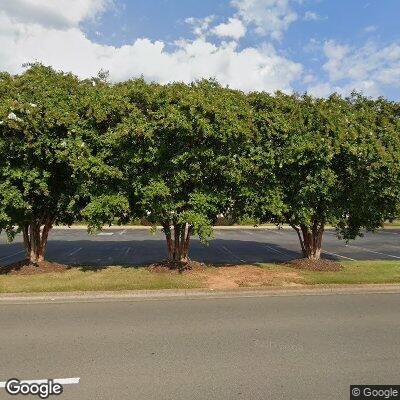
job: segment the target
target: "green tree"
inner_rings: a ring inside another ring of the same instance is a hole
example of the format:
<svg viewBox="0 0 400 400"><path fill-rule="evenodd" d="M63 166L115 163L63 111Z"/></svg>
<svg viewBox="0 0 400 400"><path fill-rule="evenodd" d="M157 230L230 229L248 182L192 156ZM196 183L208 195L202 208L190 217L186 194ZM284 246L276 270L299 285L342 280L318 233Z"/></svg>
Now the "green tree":
<svg viewBox="0 0 400 400"><path fill-rule="evenodd" d="M386 219L394 217L398 208L399 173L399 153L398 124L398 118L393 113L393 105L366 99L360 96L350 99L343 99L336 95L326 99L315 99L310 96L286 95L279 93L275 96L255 93L250 96L260 137L259 142L259 152L272 155L270 162L258 161L252 175L253 189L256 208L255 215L259 221L272 221L278 224L288 223L297 232L304 257L311 259L319 259L321 255L323 235L327 223L336 227L339 236L352 239L361 233L362 228L375 229ZM256 179L264 171L269 181L275 180L273 195L274 200L270 205L266 205L270 190L265 196L265 181Z"/></svg>
<svg viewBox="0 0 400 400"><path fill-rule="evenodd" d="M0 164L2 184L6 186L1 197L2 205L6 204L7 223L22 231L27 259L34 264L44 260L49 232L55 223L72 224L82 208L82 196L81 189L92 167L93 156L90 143L96 135L90 123L85 102L87 91L93 88L92 82L79 80L73 75L56 72L50 68L36 64L30 66L23 74L9 77L6 82L7 90L2 91L2 97L0 113L0 142L2 157ZM13 205L9 200L10 196L15 200Z"/></svg>
<svg viewBox="0 0 400 400"><path fill-rule="evenodd" d="M8 174L7 176L6 142L0 136L0 218L0 234L4 229L8 236L9 240L12 240L16 232L13 225L12 216L12 211L23 209L25 205L19 191L12 187ZM6 73L0 73L0 113L2 116L6 112L7 102L10 95L10 90L13 77ZM0 129L4 122L0 121Z"/></svg>
<svg viewBox="0 0 400 400"><path fill-rule="evenodd" d="M355 93L346 99L350 115L346 118L352 121L347 140L343 144L337 169L341 180L344 184L343 189L346 203L348 207L345 214L345 218L340 219L336 225L339 236L348 239L352 239L361 234L362 228L373 232L382 227L386 220L392 221L400 215L399 209L400 201L400 104L380 98L374 100Z"/></svg>
<svg viewBox="0 0 400 400"><path fill-rule="evenodd" d="M169 262L188 262L191 236L196 235L204 242L212 235L212 227L218 215L229 208L233 181L240 172L241 149L252 134L251 110L245 96L239 92L223 88L214 82L202 81L191 85L177 84L162 86L153 84L149 85L140 80L124 83L123 89L130 100L131 108L130 113L113 133L118 150L119 169L123 171L126 197L129 201L131 214L140 217L145 216L154 226L161 225L166 238Z"/></svg>
<svg viewBox="0 0 400 400"><path fill-rule="evenodd" d="M287 96L272 96L267 93L256 93L251 93L248 97L252 110L251 117L255 132L251 140L243 149L241 161L241 172L233 183L231 213L235 221L249 220L259 224L282 219L283 203L283 195L277 175L277 167L280 163L279 156L282 139L275 133L288 123L283 113L278 107L280 102L284 104Z"/></svg>
<svg viewBox="0 0 400 400"><path fill-rule="evenodd" d="M343 216L346 207L341 189L343 182L338 181L338 176L335 170L342 140L346 140L347 126L344 113L341 109L342 103L340 99L333 97L327 100L321 99L315 99L309 96L298 97L293 96L285 100L283 110L286 121L282 126L282 131L276 132L282 144L277 150L277 167L276 171L283 196L284 209L282 215L278 217L278 222L287 223L297 232L304 257L311 259L319 259L321 254L323 235L326 224L333 224Z"/></svg>
<svg viewBox="0 0 400 400"><path fill-rule="evenodd" d="M82 191L85 195L86 203L81 212L81 216L88 224L89 233L94 233L99 230L105 225L111 225L115 223L123 223L128 221L130 216L128 199L125 194L124 177L124 170L118 138L115 132L122 120L126 120L132 113L132 106L129 100L128 94L123 85L112 85L107 80L107 73L101 71L98 77L92 80L93 90L86 91L86 110L87 120L93 133L91 142L92 156L86 179L82 184Z"/></svg>

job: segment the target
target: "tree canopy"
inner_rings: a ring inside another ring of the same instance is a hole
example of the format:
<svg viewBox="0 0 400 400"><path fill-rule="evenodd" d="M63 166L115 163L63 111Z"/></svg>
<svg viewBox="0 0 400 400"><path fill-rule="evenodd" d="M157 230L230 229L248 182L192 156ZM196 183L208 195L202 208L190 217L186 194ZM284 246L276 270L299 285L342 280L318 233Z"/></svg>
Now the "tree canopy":
<svg viewBox="0 0 400 400"><path fill-rule="evenodd" d="M92 90L92 83L85 81L81 81L71 74L58 73L50 68L39 65L33 65L23 75L1 78L0 141L2 156L0 163L1 178L1 209L6 216L2 218L10 229L11 224L15 230L23 232L24 242L28 259L32 262L43 261L49 231L54 224L71 224L77 219L82 205L82 185L90 174L90 164L93 158L91 142L98 132L93 131L88 118L86 101L88 90Z"/></svg>
<svg viewBox="0 0 400 400"><path fill-rule="evenodd" d="M251 110L245 96L239 92L223 88L214 82L202 81L189 86L184 84L159 85L151 84L139 80L125 83L115 88L129 100L129 112L110 134L119 156L112 163L121 171L122 181L119 192L129 204L129 215L139 217L146 216L147 220L155 226L160 224L166 236L169 260L174 261L186 260L188 256L190 237L196 234L203 242L212 235L212 227L218 215L228 209L230 204L232 182L236 180L241 171L240 167L242 148L250 143L254 131L251 119Z"/></svg>
<svg viewBox="0 0 400 400"><path fill-rule="evenodd" d="M373 231L399 215L400 193L400 105L382 98L372 99L355 93L346 99L336 94L323 99L306 95L275 93L246 93L222 87L214 80L204 80L190 84L177 83L161 85L138 79L115 84L108 83L105 73L86 81L35 63L20 75L0 74L0 231L5 230L11 240L17 232L22 231L28 260L34 263L43 261L49 231L54 224L68 224L84 218L92 232L114 222L125 223L134 218L145 218L154 226L161 225L166 238L169 262L188 261L190 237L196 235L205 243L212 235L212 228L220 214L229 215L236 219L249 217L256 221L290 225L297 231L304 256L313 259L320 258L324 228L328 225L335 226L338 235L348 240L360 235L363 229Z"/></svg>
<svg viewBox="0 0 400 400"><path fill-rule="evenodd" d="M279 93L275 96L263 93L254 93L251 97L260 138L258 142L259 153L267 156L258 160L251 174L249 192L253 194L247 197L255 199L251 214L261 222L272 221L278 224L290 224L298 234L302 251L305 257L317 260L321 254L323 233L326 225L334 225L339 235L347 239L354 239L363 229L374 230L381 226L386 219L393 219L398 214L399 194L399 127L393 104L380 99L375 101L356 95L346 99L333 95L326 99L317 99L307 95L287 95Z"/></svg>

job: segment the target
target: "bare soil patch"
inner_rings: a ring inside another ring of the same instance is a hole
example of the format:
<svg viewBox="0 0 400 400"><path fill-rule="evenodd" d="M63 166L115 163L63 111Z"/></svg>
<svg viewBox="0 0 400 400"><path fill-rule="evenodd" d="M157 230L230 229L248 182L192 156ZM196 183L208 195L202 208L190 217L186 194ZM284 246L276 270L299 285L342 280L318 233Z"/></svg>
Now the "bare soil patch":
<svg viewBox="0 0 400 400"><path fill-rule="evenodd" d="M65 272L71 268L67 265L51 262L45 261L33 264L26 260L8 265L4 267L0 267L0 275L33 275L49 273L56 272Z"/></svg>
<svg viewBox="0 0 400 400"><path fill-rule="evenodd" d="M296 272L289 272L275 271L271 269L262 268L254 265L241 265L239 266L225 266L210 268L200 271L190 271L186 272L188 275L197 277L205 281L206 285L209 289L232 289L242 287L258 287L279 285L288 286L297 286L302 284L302 277Z"/></svg>
<svg viewBox="0 0 400 400"><path fill-rule="evenodd" d="M195 261L191 261L185 262L175 262L165 261L158 263L151 264L148 268L149 271L154 272L169 272L174 271L178 272L191 271L201 271L206 269L206 264Z"/></svg>
<svg viewBox="0 0 400 400"><path fill-rule="evenodd" d="M288 262L287 266L298 269L305 270L325 272L329 271L332 272L337 272L341 271L345 267L339 263L334 261L322 259L318 260L300 259L296 259Z"/></svg>

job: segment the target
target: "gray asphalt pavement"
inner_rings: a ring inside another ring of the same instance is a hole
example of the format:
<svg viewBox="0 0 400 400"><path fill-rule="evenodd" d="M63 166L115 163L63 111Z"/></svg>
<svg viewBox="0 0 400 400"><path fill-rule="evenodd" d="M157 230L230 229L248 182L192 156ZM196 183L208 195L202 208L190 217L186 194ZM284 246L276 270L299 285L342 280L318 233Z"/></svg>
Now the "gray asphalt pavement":
<svg viewBox="0 0 400 400"><path fill-rule="evenodd" d="M75 230L54 229L51 233L48 248L47 259L68 264L78 264L102 266L107 265L140 265L160 261L166 257L166 247L164 238L161 232L151 235L148 230L132 229L106 230L94 236L88 235L85 230ZM264 229L260 230L246 229L216 230L214 240L210 241L209 246L204 246L197 240L193 240L190 253L192 259L209 263L235 263L278 262L300 257L299 245L296 233L291 230ZM331 259L346 260L400 260L400 230L390 229L375 234L367 233L364 238L359 238L348 245L336 238L333 231L325 232L323 257ZM7 244L3 235L0 240L0 264L9 264L24 258L21 234L13 244Z"/></svg>
<svg viewBox="0 0 400 400"><path fill-rule="evenodd" d="M399 370L400 360L400 294L364 294L359 295L297 296L182 300L138 301L89 303L0 305L0 381L13 377L29 380L52 378L80 378L79 384L65 386L65 393L59 398L71 400L101 399L108 400L189 400L196 399L207 400L258 399L333 400L348 399L350 384L400 384ZM0 389L0 399L13 398Z"/></svg>

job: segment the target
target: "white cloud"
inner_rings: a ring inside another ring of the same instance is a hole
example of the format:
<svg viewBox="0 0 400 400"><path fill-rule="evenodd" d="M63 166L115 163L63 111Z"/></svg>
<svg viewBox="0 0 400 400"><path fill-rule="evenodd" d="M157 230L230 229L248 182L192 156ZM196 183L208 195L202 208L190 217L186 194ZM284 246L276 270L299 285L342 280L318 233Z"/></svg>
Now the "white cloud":
<svg viewBox="0 0 400 400"><path fill-rule="evenodd" d="M305 84L309 84L313 82L315 82L316 78L313 74L308 74L306 75L302 78L302 82Z"/></svg>
<svg viewBox="0 0 400 400"><path fill-rule="evenodd" d="M328 73L331 80L336 81L342 79L350 79L355 81L368 80L373 80L379 83L393 84L400 85L400 76L399 72L400 64L400 44L392 44L385 47L381 47L372 42L366 43L363 47L357 48L352 48L348 46L343 46L332 41L324 43L324 52L328 59L327 63L323 67Z"/></svg>
<svg viewBox="0 0 400 400"><path fill-rule="evenodd" d="M298 19L296 12L291 8L290 3L299 0L231 0L231 5L238 9L238 14L246 24L254 24L256 27L256 32L262 35L265 35L277 40L281 39L283 32L288 29L289 25Z"/></svg>
<svg viewBox="0 0 400 400"><path fill-rule="evenodd" d="M318 83L309 87L308 90L309 93L317 97L327 97L333 93L337 93L341 95L346 96L350 94L354 90L360 91L366 95L372 96L376 97L379 96L379 89L373 81L367 80L365 81L357 82L357 84L353 83L349 83L344 85L335 85L329 82L322 83Z"/></svg>
<svg viewBox="0 0 400 400"><path fill-rule="evenodd" d="M204 18L197 18L191 17L186 19L185 22L193 27L193 33L197 36L201 37L205 37L209 32L210 28L210 26L215 19L215 15L211 15Z"/></svg>
<svg viewBox="0 0 400 400"><path fill-rule="evenodd" d="M328 82L322 83L318 83L309 88L310 92L316 95L320 95L336 91L343 94L348 94L353 90L361 91L367 95L378 96L384 93L385 86L400 87L400 44L393 43L385 47L381 47L372 42L367 42L364 46L357 48L353 48L347 45L342 45L333 41L329 41L324 44L323 50L327 60L323 67L328 76Z"/></svg>
<svg viewBox="0 0 400 400"><path fill-rule="evenodd" d="M347 55L349 54L350 50L349 46L339 44L333 41L329 41L324 43L323 49L324 53L328 60L323 67L329 74L331 80L335 81L342 78L343 72L342 66L346 61Z"/></svg>
<svg viewBox="0 0 400 400"><path fill-rule="evenodd" d="M377 29L378 28L374 25L370 25L366 27L365 26L364 31L368 33L375 32Z"/></svg>
<svg viewBox="0 0 400 400"><path fill-rule="evenodd" d="M59 29L66 29L74 26L78 26L80 22L89 18L93 18L112 4L112 0L29 0L1 0L1 12L7 15L15 22L40 24L45 27L51 27Z"/></svg>
<svg viewBox="0 0 400 400"><path fill-rule="evenodd" d="M309 21L316 21L321 19L321 18L317 13L310 11L306 11L304 15L304 20Z"/></svg>
<svg viewBox="0 0 400 400"><path fill-rule="evenodd" d="M224 85L244 90L263 90L272 91L279 90L290 91L292 82L298 78L302 71L302 66L278 54L274 47L269 45L239 49L234 41L217 45L200 36L193 41L185 40L178 41L172 50L166 50L164 41L151 41L145 38L139 39L130 44L119 47L97 44L88 39L79 27L79 22L93 15L97 2L92 0L93 10L84 12L80 8L73 18L66 14L70 25L56 26L52 24L39 24L35 18L30 22L16 18L12 10L0 12L0 70L6 70L15 73L21 72L23 63L37 61L65 71L71 71L82 77L96 76L100 69L109 70L111 80L118 81L143 75L146 79L161 82L182 81L189 82L196 79L214 77Z"/></svg>
<svg viewBox="0 0 400 400"><path fill-rule="evenodd" d="M320 53L321 51L321 43L319 39L314 38L310 38L308 42L303 48L303 50L307 53Z"/></svg>
<svg viewBox="0 0 400 400"><path fill-rule="evenodd" d="M237 40L245 36L246 32L246 27L240 19L236 18L229 18L229 21L226 23L222 23L218 25L214 28L212 32L216 35L220 37L229 37Z"/></svg>

